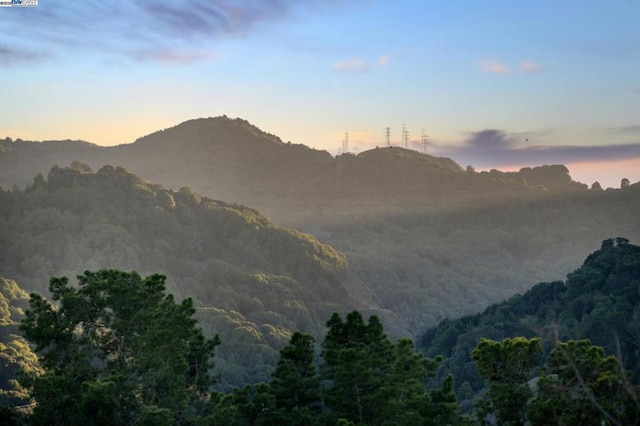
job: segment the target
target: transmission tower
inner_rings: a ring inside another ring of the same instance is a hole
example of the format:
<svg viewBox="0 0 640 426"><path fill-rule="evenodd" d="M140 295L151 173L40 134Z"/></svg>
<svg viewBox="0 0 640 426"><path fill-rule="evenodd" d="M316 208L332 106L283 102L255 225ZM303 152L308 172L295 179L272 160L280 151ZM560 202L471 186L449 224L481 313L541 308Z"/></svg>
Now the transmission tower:
<svg viewBox="0 0 640 426"><path fill-rule="evenodd" d="M407 129L406 131L406 127L405 124L403 124L402 137L402 146L403 148L408 149L408 145L409 133Z"/></svg>
<svg viewBox="0 0 640 426"><path fill-rule="evenodd" d="M425 133L423 128L422 132L422 136L421 140L422 148L424 154L427 154L428 141L428 137Z"/></svg>
<svg viewBox="0 0 640 426"><path fill-rule="evenodd" d="M342 152L343 154L348 152L349 151L348 147L349 137L349 133L347 132L345 132L345 137L342 143Z"/></svg>
<svg viewBox="0 0 640 426"><path fill-rule="evenodd" d="M387 126L384 130L384 134L386 142L387 147L389 147L391 146L390 141L390 128L388 127Z"/></svg>

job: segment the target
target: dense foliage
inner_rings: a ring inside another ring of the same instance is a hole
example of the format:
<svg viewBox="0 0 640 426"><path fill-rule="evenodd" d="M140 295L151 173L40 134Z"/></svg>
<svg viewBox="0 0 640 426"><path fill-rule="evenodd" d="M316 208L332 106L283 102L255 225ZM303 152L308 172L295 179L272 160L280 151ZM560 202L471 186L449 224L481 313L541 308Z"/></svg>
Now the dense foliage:
<svg viewBox="0 0 640 426"><path fill-rule="evenodd" d="M50 276L74 276L76 271L103 269L136 270L143 274L161 273L167 276L167 289L179 299L192 296L203 331L209 335L218 332L227 345L219 351L218 370L230 385L264 380L269 377L269 368L277 362L278 352L287 342L293 330L301 330L317 336L322 332L324 321L332 312L352 307L351 294L359 285L349 274L345 256L306 234L273 225L254 209L211 200L198 195L186 187L175 192L150 184L120 168L106 166L92 174L86 165L75 162L71 168L52 167L47 179L38 175L26 190L0 191L0 245L3 249L0 266L3 275L14 278L25 289L46 294Z"/></svg>
<svg viewBox="0 0 640 426"><path fill-rule="evenodd" d="M459 396L466 388L469 399L473 394L469 389L477 391L484 387L484 383L469 356L482 337L497 340L522 336L529 338L539 336L544 353L549 353L555 346L556 341L589 339L593 344L603 348L606 354L618 356L626 369L637 379L640 373L639 344L640 314L640 248L624 238L606 239L599 250L589 255L581 267L567 276L566 282L558 281L538 284L522 295L517 295L504 302L490 306L481 314L466 316L456 320L445 320L425 334L418 344L429 354L445 355L444 370L456 377Z"/></svg>
<svg viewBox="0 0 640 426"><path fill-rule="evenodd" d="M37 294L32 294L20 327L39 355L38 363L22 364L16 376L24 387L21 400L4 400L2 418L4 423L53 424L178 424L261 425L461 425L465 424L536 425L556 424L605 425L637 424L640 419L640 390L620 360L588 340L554 341L549 355L544 357L543 338L516 337L497 340L481 338L469 356L488 388L473 400L475 408L457 404L453 376L438 377L443 357L430 358L414 350L413 341L403 338L393 341L388 338L379 319L372 315L367 322L357 310L348 314L345 319L335 312L329 319L318 362L314 336L294 331L268 381L222 391L213 391L210 360L215 346L225 346L216 338L207 340L195 323L193 302L188 298L177 304L164 290L164 277L156 274L143 278L137 274L103 269L78 276L78 286L71 286L66 278L53 278L50 283L52 302ZM640 257L623 238L604 242L600 252L610 250L606 266L617 260ZM24 297L12 298L7 307L14 313ZM21 294L21 290L13 282L4 293Z"/></svg>
<svg viewBox="0 0 640 426"><path fill-rule="evenodd" d="M565 342L557 341L545 363L535 373L533 368L540 365L539 360L542 349L539 338L506 338L501 342L483 339L471 354L482 375L489 383L487 394L476 401L476 418L482 424L523 425L637 425L640 420L640 387L631 383L629 374L625 371L617 358L613 356L605 356L602 347L592 345L589 340L572 340Z"/></svg>
<svg viewBox="0 0 640 426"><path fill-rule="evenodd" d="M36 404L30 419L31 424L62 424L75 425L98 424L187 424L203 404L211 383L210 364L214 348L219 342L218 337L206 340L193 317L195 311L191 298L176 303L171 295L165 293L165 277L156 274L142 279L137 273L128 273L112 270L103 270L98 272L86 272L78 278L79 288L71 287L66 278L52 278L50 285L53 304L35 292L30 297L30 307L20 325L25 337L34 345L45 373L28 375L22 378Z"/></svg>
<svg viewBox="0 0 640 426"><path fill-rule="evenodd" d="M295 332L290 342L281 352L280 360L270 382L236 389L231 394L216 394L212 396L211 412L208 418L213 424L262 425L459 425L466 421L460 416L450 377L441 384L432 382L439 360L427 358L413 349L413 344L408 338L393 342L388 339L378 318L373 315L366 323L360 313L353 311L344 320L336 313L327 323L328 330L322 345L320 366L311 363L314 356L314 339L308 335Z"/></svg>
<svg viewBox="0 0 640 426"><path fill-rule="evenodd" d="M24 315L24 310L28 307L29 295L13 281L0 277L0 407L11 406L21 406L28 405L28 394L16 379L20 372L33 373L39 372L37 357L19 330L19 324ZM0 411L0 423L3 423L2 418L6 413Z"/></svg>

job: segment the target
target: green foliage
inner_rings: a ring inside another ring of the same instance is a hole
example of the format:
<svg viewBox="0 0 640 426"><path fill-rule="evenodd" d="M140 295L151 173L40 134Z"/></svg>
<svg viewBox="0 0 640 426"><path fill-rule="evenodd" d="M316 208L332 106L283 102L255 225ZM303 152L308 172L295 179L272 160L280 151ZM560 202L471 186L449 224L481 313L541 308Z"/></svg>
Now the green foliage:
<svg viewBox="0 0 640 426"><path fill-rule="evenodd" d="M539 338L528 339L521 337L517 337L512 339L507 338L500 342L493 341L488 339L481 338L479 345L472 351L472 360L477 363L479 372L490 382L500 383L508 385L521 385L527 381L530 375L532 368L536 365L541 353L542 349Z"/></svg>
<svg viewBox="0 0 640 426"><path fill-rule="evenodd" d="M545 372L537 383L537 392L528 409L528 416L532 424L599 425L603 424L626 425L637 424L640 420L640 405L638 388L630 383L629 378L619 361L613 356L605 356L602 347L591 345L589 340L572 340L567 342L558 342L552 351L545 366Z"/></svg>
<svg viewBox="0 0 640 426"><path fill-rule="evenodd" d="M293 424L305 424L305 420L315 415L317 416L321 407L320 381L314 362L315 349L314 345L315 341L313 337L309 335L295 332L287 346L281 350L278 363L269 386L274 397L276 408L287 414Z"/></svg>
<svg viewBox="0 0 640 426"><path fill-rule="evenodd" d="M322 377L328 385L323 391L324 401L329 410L328 417L332 422L349 421L359 424L380 424L433 425L458 424L460 420L451 377L447 379L442 386L432 391L427 391L427 384L434 375L440 360L432 360L414 351L412 341L401 338L395 345L387 337L378 318L373 316L366 323L359 312L348 313L344 322L338 314L333 315L327 324L329 328L322 346Z"/></svg>
<svg viewBox="0 0 640 426"><path fill-rule="evenodd" d="M478 402L479 409L478 414L479 419L484 422L488 415L495 415L499 425L524 425L526 403L533 395L527 383L533 368L537 365L542 349L539 338L528 339L521 337L510 339L505 339L501 342L481 338L479 345L472 351L472 359L477 363L479 372L489 383L487 395L488 401L482 400Z"/></svg>
<svg viewBox="0 0 640 426"><path fill-rule="evenodd" d="M40 174L25 191L0 192L0 246L6 247L6 256L0 257L0 270L17 280L26 289L48 295L47 285L51 276L69 276L79 270L119 269L140 271L143 275L160 271L167 276L167 289L179 299L192 297L198 310L197 317L206 335L218 333L224 338L226 348L220 349L218 367L224 383L220 388L228 391L237 385L268 380L278 358L278 352L296 329L318 336L322 333L325 319L336 309L353 306L350 289L355 281L349 273L345 256L307 234L276 226L255 210L245 206L228 204L203 197L187 187L175 192L149 183L119 167L106 166L93 173L76 163L74 168L53 167L45 180Z"/></svg>
<svg viewBox="0 0 640 426"><path fill-rule="evenodd" d="M640 419L640 395L638 387L631 384L618 359L613 356L605 356L603 348L593 345L587 340L557 342L546 361L541 375L530 380L532 369L538 365L538 360L542 349L538 338L528 339L519 337L499 342L483 339L472 354L481 373L489 381L488 400L480 399L477 403L477 413L481 423L488 423L490 415L494 415L498 425L546 425L550 424L573 425L626 425L637 424Z"/></svg>
<svg viewBox="0 0 640 426"><path fill-rule="evenodd" d="M19 331L19 322L24 316L24 310L28 307L29 295L13 281L0 277L0 407L8 407L28 405L30 401L26 390L17 381L20 372L39 373L39 369L37 357Z"/></svg>
<svg viewBox="0 0 640 426"><path fill-rule="evenodd" d="M382 416L383 400L384 396L380 391L384 384L387 368L391 364L392 344L383 332L382 326L377 317L373 317L366 324L359 312L348 313L345 323L335 312L327 324L328 331L322 346L323 370L323 379L331 383L331 387L325 392L324 401L331 409L336 420L343 418L362 423L369 423Z"/></svg>
<svg viewBox="0 0 640 426"><path fill-rule="evenodd" d="M144 424L181 423L187 421L191 412L203 404L206 392L211 384L210 361L218 338L206 340L192 317L195 312L191 299L176 303L171 295L165 293L165 277L154 274L143 279L136 272L128 273L112 270L102 270L98 272L86 272L78 277L79 288L71 287L66 278L51 278L50 288L54 305L38 294L31 294L30 307L20 325L26 338L35 345L44 373L29 375L23 379L37 403L32 419L35 424L139 423Z"/></svg>
<svg viewBox="0 0 640 426"><path fill-rule="evenodd" d="M588 256L581 267L567 276L566 282L539 283L522 295L516 295L504 302L488 307L483 313L454 320L443 321L439 326L428 331L420 341L420 345L430 357L439 354L446 356L444 370L456 377L458 385L467 381L476 393L484 387L475 368L469 370L470 345L476 346L482 337L498 340L520 336L528 338L539 337L545 353L548 354L559 340L590 339L593 344L603 347L606 354L618 354L626 369L631 370L634 381L639 377L640 312L640 247L630 244L626 238L605 239L600 249Z"/></svg>

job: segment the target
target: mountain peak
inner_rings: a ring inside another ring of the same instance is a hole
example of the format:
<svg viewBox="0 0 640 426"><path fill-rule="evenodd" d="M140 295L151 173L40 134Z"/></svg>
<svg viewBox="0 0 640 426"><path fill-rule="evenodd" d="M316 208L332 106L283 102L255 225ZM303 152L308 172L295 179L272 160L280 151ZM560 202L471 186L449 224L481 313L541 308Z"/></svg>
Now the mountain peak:
<svg viewBox="0 0 640 426"><path fill-rule="evenodd" d="M225 115L216 117L191 119L172 127L149 134L136 140L134 144L138 146L152 144L156 147L160 145L223 145L227 144L242 145L271 145L275 146L284 145L280 138L272 134L263 131L246 120L238 118L232 119Z"/></svg>

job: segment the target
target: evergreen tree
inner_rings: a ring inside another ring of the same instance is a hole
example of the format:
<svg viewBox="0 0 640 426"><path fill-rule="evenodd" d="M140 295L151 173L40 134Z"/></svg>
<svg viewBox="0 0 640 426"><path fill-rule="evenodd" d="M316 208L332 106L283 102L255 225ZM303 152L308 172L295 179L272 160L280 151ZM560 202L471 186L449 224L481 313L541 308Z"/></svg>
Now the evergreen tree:
<svg viewBox="0 0 640 426"><path fill-rule="evenodd" d="M488 395L488 401L480 401L478 413L481 422L484 422L488 415L493 414L500 425L523 425L525 421L525 413L526 403L533 395L527 383L530 377L532 368L536 366L542 350L539 338L527 339L523 337L517 337L512 339L508 338L500 342L482 338L479 344L472 352L472 358L476 363L480 374L489 382Z"/></svg>
<svg viewBox="0 0 640 426"><path fill-rule="evenodd" d="M458 408L453 390L453 379L449 376L442 386L432 391L427 390L427 383L435 374L441 358L433 360L415 352L413 342L408 339L400 339L395 345L386 337L379 319L373 315L366 324L359 312L351 312L344 321L335 313L327 323L329 330L323 343L322 355L324 362L322 369L323 378L328 385L324 390L324 401L329 412L329 421L333 423L341 421L372 425L437 425L460 424L462 420L458 413Z"/></svg>
<svg viewBox="0 0 640 426"><path fill-rule="evenodd" d="M385 397L381 391L385 384L385 380L392 364L392 344L384 333L382 325L377 317L372 316L367 324L359 312L354 311L348 314L345 321L335 312L327 324L329 329L323 343L322 356L324 361L323 370L323 378L330 384L324 393L324 401L331 411L331 418L337 420L342 418L364 424L371 424L384 416L383 410Z"/></svg>
<svg viewBox="0 0 640 426"><path fill-rule="evenodd" d="M528 417L533 425L544 425L550 423L568 425L625 425L638 424L640 420L640 407L637 388L631 385L618 360L613 356L605 356L603 348L592 345L589 340L572 340L567 342L558 342L552 351L545 366L545 372L537 382L537 392L528 409Z"/></svg>
<svg viewBox="0 0 640 426"><path fill-rule="evenodd" d="M313 361L315 340L311 335L295 332L287 346L281 350L278 363L269 386L274 397L279 419L279 424L302 425L309 425L318 420L321 407L320 380Z"/></svg>
<svg viewBox="0 0 640 426"><path fill-rule="evenodd" d="M31 294L30 305L21 326L26 338L34 344L45 374L28 376L24 381L37 403L32 419L33 424L179 424L187 422L201 407L212 379L209 373L211 357L219 339L205 339L192 317L195 312L191 298L177 304L171 295L165 294L165 276L153 275L143 279L135 272L128 273L112 270L102 270L98 272L86 272L78 277L79 288L71 287L66 278L53 278L49 284L54 304L37 294Z"/></svg>

